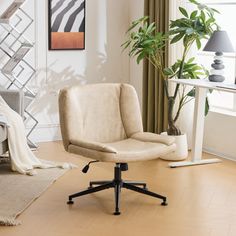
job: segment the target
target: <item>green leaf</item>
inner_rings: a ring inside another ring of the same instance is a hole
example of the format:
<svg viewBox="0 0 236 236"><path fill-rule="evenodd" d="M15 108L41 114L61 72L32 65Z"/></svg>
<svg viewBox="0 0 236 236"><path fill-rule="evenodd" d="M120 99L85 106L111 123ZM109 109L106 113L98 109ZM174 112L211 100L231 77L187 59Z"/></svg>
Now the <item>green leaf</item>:
<svg viewBox="0 0 236 236"><path fill-rule="evenodd" d="M200 5L199 4L196 0L190 0L188 1L196 5Z"/></svg>
<svg viewBox="0 0 236 236"><path fill-rule="evenodd" d="M170 43L172 44L177 42L181 40L183 38L184 34L185 33L180 33L178 34L172 39Z"/></svg>
<svg viewBox="0 0 236 236"><path fill-rule="evenodd" d="M201 11L201 17L203 21L204 23L206 18L204 11Z"/></svg>
<svg viewBox="0 0 236 236"><path fill-rule="evenodd" d="M209 101L207 97L206 99L205 106L205 115L206 117L210 109Z"/></svg>
<svg viewBox="0 0 236 236"><path fill-rule="evenodd" d="M150 18L147 16L145 16L137 20L132 22L132 24L129 29L128 29L126 33L130 32L132 30L139 24L143 22L145 22Z"/></svg>
<svg viewBox="0 0 236 236"><path fill-rule="evenodd" d="M163 72L166 76L170 76L174 74L172 73L174 73L172 69L168 68L164 68Z"/></svg>
<svg viewBox="0 0 236 236"><path fill-rule="evenodd" d="M145 52L141 52L137 58L137 64L139 64L141 60L143 60L145 58L146 54Z"/></svg>
<svg viewBox="0 0 236 236"><path fill-rule="evenodd" d="M195 60L195 57L193 57L189 59L187 63L190 64Z"/></svg>
<svg viewBox="0 0 236 236"><path fill-rule="evenodd" d="M188 13L187 12L184 8L180 7L179 8L180 12L186 17L188 18Z"/></svg>
<svg viewBox="0 0 236 236"><path fill-rule="evenodd" d="M171 68L174 72L176 72L179 66L179 65L180 64L176 63L172 65Z"/></svg>
<svg viewBox="0 0 236 236"><path fill-rule="evenodd" d="M211 8L212 10L213 11L219 14L221 14L219 11L213 8Z"/></svg>
<svg viewBox="0 0 236 236"><path fill-rule="evenodd" d="M195 97L195 88L194 88L188 92L187 96L194 97Z"/></svg>
<svg viewBox="0 0 236 236"><path fill-rule="evenodd" d="M203 72L195 72L196 75L205 75L205 73Z"/></svg>
<svg viewBox="0 0 236 236"><path fill-rule="evenodd" d="M151 33L151 32L155 31L156 27L155 26L155 22L154 22L150 24L147 29L147 33Z"/></svg>
<svg viewBox="0 0 236 236"><path fill-rule="evenodd" d="M214 21L215 23L215 19L213 18L209 18L206 22L207 27L208 26L212 24Z"/></svg>
<svg viewBox="0 0 236 236"><path fill-rule="evenodd" d="M195 19L198 13L198 11L196 10L192 12L190 16L191 19Z"/></svg>
<svg viewBox="0 0 236 236"><path fill-rule="evenodd" d="M183 39L183 43L184 47L188 47L189 41L189 36L187 35L185 35Z"/></svg>
<svg viewBox="0 0 236 236"><path fill-rule="evenodd" d="M190 28L189 28L186 30L186 34L189 35L190 35L194 33L194 29Z"/></svg>
<svg viewBox="0 0 236 236"><path fill-rule="evenodd" d="M131 43L131 41L128 41L124 43L120 46L124 48L123 49L122 51L123 51L129 47Z"/></svg>
<svg viewBox="0 0 236 236"><path fill-rule="evenodd" d="M192 68L193 71L201 70L202 68L202 67L197 65L196 63Z"/></svg>
<svg viewBox="0 0 236 236"><path fill-rule="evenodd" d="M201 42L199 38L196 38L196 42L198 50L202 49L201 48Z"/></svg>
<svg viewBox="0 0 236 236"><path fill-rule="evenodd" d="M142 46L146 47L144 46L148 45L152 45L154 41L155 43L155 40L153 39L148 39L146 40L142 43Z"/></svg>

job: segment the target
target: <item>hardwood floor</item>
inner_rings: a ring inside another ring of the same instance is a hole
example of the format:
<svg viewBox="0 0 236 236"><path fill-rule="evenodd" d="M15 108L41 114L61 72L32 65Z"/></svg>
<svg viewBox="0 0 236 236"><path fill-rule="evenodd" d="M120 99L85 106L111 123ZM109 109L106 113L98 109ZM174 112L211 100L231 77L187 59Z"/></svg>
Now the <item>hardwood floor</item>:
<svg viewBox="0 0 236 236"><path fill-rule="evenodd" d="M169 205L165 207L161 206L159 200L126 190L122 190L121 205L121 216L112 216L114 208L114 195L112 189L76 199L74 205L70 206L66 204L68 195L87 187L89 180L113 179L113 165L105 163L94 163L87 174L81 173L81 169L89 159L66 153L63 149L61 142L41 143L37 153L38 158L71 162L77 164L78 168L69 171L57 181L19 216L22 225L14 227L0 227L0 235L7 236L21 236L25 235L44 236L96 236L114 236L118 235L127 236L131 235L190 236L236 236L236 163L225 160L219 164L215 164L171 169L167 167L167 162L159 160L129 164L129 171L124 172L123 179L140 180L146 181L150 190L163 194L167 196ZM204 154L208 158L213 156Z"/></svg>

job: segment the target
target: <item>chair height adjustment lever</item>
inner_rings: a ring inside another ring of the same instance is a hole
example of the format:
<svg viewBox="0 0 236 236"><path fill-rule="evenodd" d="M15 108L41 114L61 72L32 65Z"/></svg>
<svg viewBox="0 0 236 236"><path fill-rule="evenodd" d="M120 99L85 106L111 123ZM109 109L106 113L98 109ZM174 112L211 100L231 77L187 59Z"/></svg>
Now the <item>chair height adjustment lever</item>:
<svg viewBox="0 0 236 236"><path fill-rule="evenodd" d="M89 169L90 165L91 164L96 162L100 162L97 160L93 161L90 161L82 170L83 173L87 173Z"/></svg>

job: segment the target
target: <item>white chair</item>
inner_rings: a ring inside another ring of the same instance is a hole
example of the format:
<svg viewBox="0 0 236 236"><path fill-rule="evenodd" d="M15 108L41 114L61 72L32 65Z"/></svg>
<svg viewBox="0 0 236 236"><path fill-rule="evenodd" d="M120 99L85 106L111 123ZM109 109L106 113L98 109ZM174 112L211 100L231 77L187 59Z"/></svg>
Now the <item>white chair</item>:
<svg viewBox="0 0 236 236"><path fill-rule="evenodd" d="M147 190L146 183L124 181L121 177L121 172L127 170L129 162L144 161L155 159L163 155L173 152L175 149L174 138L151 133L143 132L143 128L138 99L134 88L127 84L92 84L90 85L74 86L61 90L59 97L59 107L61 131L63 139L63 143L66 151L94 159L96 161L107 162L111 162L115 164L114 173L114 179L109 181L100 181L90 182L90 187L86 190L70 195L68 204L73 204L72 199L84 195L110 188L114 188L115 192L115 215L120 215L119 204L121 188L125 188L157 198L162 199L162 205L167 205L167 198L163 196ZM90 163L83 169L86 172Z"/></svg>

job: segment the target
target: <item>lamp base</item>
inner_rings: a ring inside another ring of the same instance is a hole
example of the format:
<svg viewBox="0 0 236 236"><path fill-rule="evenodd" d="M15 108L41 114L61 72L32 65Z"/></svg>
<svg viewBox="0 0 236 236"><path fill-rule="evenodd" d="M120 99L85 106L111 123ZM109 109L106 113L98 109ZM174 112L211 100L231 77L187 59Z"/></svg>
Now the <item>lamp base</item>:
<svg viewBox="0 0 236 236"><path fill-rule="evenodd" d="M209 77L209 81L214 82L223 82L225 79L225 77L221 75L210 75Z"/></svg>
<svg viewBox="0 0 236 236"><path fill-rule="evenodd" d="M221 52L215 52L214 62L215 63L211 64L212 69L211 71L211 75L209 77L209 81L214 82L223 82L225 79L224 75L223 77L224 72L223 57L223 53Z"/></svg>

